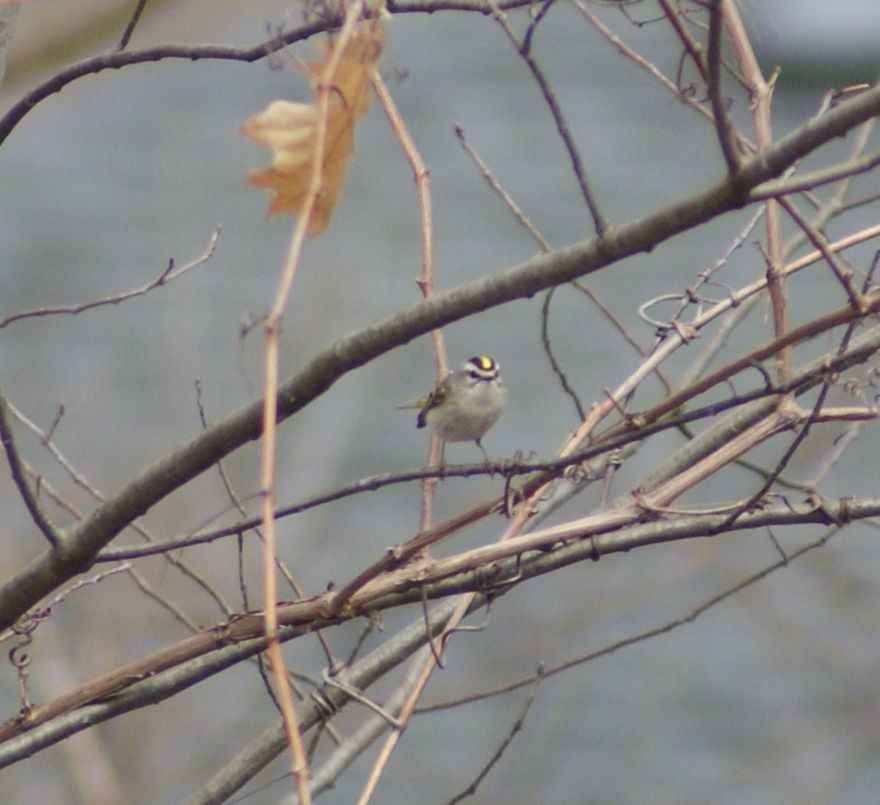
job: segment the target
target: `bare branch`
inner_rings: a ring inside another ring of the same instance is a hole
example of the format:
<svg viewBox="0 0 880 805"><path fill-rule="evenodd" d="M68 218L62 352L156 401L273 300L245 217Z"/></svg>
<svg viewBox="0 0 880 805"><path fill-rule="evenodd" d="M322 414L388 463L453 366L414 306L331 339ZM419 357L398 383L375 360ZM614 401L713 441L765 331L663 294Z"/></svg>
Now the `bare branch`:
<svg viewBox="0 0 880 805"><path fill-rule="evenodd" d="M412 681L407 678L391 695L382 707L383 713L374 715L345 740L326 762L314 773L311 783L312 794L315 796L332 787L343 771L347 768L387 729L389 722L385 716L396 716L409 692ZM347 685L343 689L350 695L354 689Z"/></svg>
<svg viewBox="0 0 880 805"><path fill-rule="evenodd" d="M734 179L739 175L741 167L741 159L737 146L736 132L729 115L728 104L723 92L721 80L722 70L722 60L721 53L724 7L726 0L711 0L709 7L709 33L707 53L707 88L713 111L719 143L731 178Z"/></svg>
<svg viewBox="0 0 880 805"><path fill-rule="evenodd" d="M136 6L131 18L127 24L117 48L118 52L124 50L127 46L140 19L148 0L137 0Z"/></svg>
<svg viewBox="0 0 880 805"><path fill-rule="evenodd" d="M476 794L479 785L498 762L518 732L522 729L527 715L530 710L539 686L544 677L543 666L540 666L535 675L534 680L520 713L512 725L506 736L492 756L473 781L460 793L448 801L452 805Z"/></svg>
<svg viewBox="0 0 880 805"><path fill-rule="evenodd" d="M459 140L464 150L477 166L483 177L492 189L503 201L519 224L526 230L539 246L542 252L551 252L551 246L526 215L522 209L504 189L489 167L468 142L463 127L457 122L454 126L454 133Z"/></svg>
<svg viewBox="0 0 880 805"><path fill-rule="evenodd" d="M828 183L839 181L871 170L880 164L880 148L863 155L841 163L806 173L801 173L794 177L788 177L768 182L757 187L749 194L750 199L758 201L801 192L814 189ZM866 201L871 202L873 196Z"/></svg>
<svg viewBox="0 0 880 805"><path fill-rule="evenodd" d="M65 537L43 512L29 483L15 443L8 415L8 404L5 396L0 392L0 438L12 476L21 497L35 524L50 544L52 553L57 554L64 546Z"/></svg>
<svg viewBox="0 0 880 805"><path fill-rule="evenodd" d="M51 434L44 431L11 403L7 401L8 410L15 418L36 435L58 464L79 487L96 500L103 503L107 499L105 494L68 459L51 439ZM168 551L160 551L166 561L177 569L185 577L191 580L214 600L220 612L230 616L233 610L214 587L200 574L187 565L181 558L173 556ZM183 615L177 606L172 603L144 582L142 578L132 573L132 577L141 589L165 608L176 618L187 625L191 623L190 619ZM44 480L41 486L52 498L78 521L83 519L83 512L67 501L62 500L59 494ZM156 537L139 521L135 520L127 525L142 538L151 543L157 543ZM36 475L29 470L29 474Z"/></svg>
<svg viewBox="0 0 880 805"><path fill-rule="evenodd" d="M864 297L854 286L852 282L852 272L842 265L837 255L829 249L828 240L810 224L797 210L792 202L787 197L779 197L778 203L796 223L816 249L820 252L844 290L851 305L857 310L862 309L865 303Z"/></svg>
<svg viewBox="0 0 880 805"><path fill-rule="evenodd" d="M674 30L704 82L708 83L708 68L702 46L691 37L681 21L679 12L673 8L669 0L658 0L660 6L664 12L666 18Z"/></svg>
<svg viewBox="0 0 880 805"><path fill-rule="evenodd" d="M330 103L338 68L364 7L364 0L355 0L345 11L344 23L325 60L320 66L320 76L315 85L315 120L309 178L307 189L298 212L271 309L265 324L265 359L262 410L262 430L260 476L263 529L263 547L262 556L264 623L267 642L266 652L275 681L276 693L287 735L298 795L303 805L310 805L309 766L298 718L288 682L286 668L278 637L277 607L276 547L274 507L278 411L279 363L281 324L299 264L311 218L323 187L325 156L330 145L327 141Z"/></svg>
<svg viewBox="0 0 880 805"><path fill-rule="evenodd" d="M541 341L543 349L547 357L553 372L556 376L563 390L571 399L574 404L579 420L583 421L586 417L586 411L577 392L570 383L566 374L552 348L549 331L550 305L556 288L549 290L545 296L541 311Z"/></svg>
<svg viewBox="0 0 880 805"><path fill-rule="evenodd" d="M173 258L168 265L156 278L141 287L128 291L72 305L49 306L16 313L0 320L0 330L20 319L65 314L76 314L102 306L119 304L130 299L144 295L155 289L160 288L207 261L213 256L222 226L217 225L205 250L199 257L179 268L175 266Z"/></svg>
<svg viewBox="0 0 880 805"><path fill-rule="evenodd" d="M596 199L588 184L584 167L576 144L570 132L558 102L543 72L530 52L531 39L520 41L508 22L506 16L498 5L492 0L486 0L488 6L492 11L492 15L501 26L532 74L542 93L556 125L559 134L567 150L580 191L591 215L597 236L601 239L607 228L607 224L601 212Z"/></svg>
<svg viewBox="0 0 880 805"><path fill-rule="evenodd" d="M430 174L398 110L391 94L377 70L372 68L369 74L372 85L410 166L417 189L420 215L420 228L422 251L422 270L417 282L423 297L427 299L435 295L433 257L433 229L430 184ZM435 379L437 384L441 383L449 373L447 352L442 330L438 327L430 333L435 367ZM433 505L437 478L427 476L422 482L420 529L429 528L433 520ZM429 467L442 465L444 447L440 439L432 432L429 440L426 463Z"/></svg>

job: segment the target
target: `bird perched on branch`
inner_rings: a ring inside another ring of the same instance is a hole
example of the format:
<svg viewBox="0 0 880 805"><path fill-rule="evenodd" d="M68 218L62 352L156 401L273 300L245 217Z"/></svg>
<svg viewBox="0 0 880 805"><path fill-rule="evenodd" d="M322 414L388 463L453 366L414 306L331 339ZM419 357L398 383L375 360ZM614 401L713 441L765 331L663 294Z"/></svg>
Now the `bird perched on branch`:
<svg viewBox="0 0 880 805"><path fill-rule="evenodd" d="M455 372L450 374L428 395L401 405L401 409L420 409L417 420L418 429L431 426L435 434L444 442L474 441L483 453L487 464L491 462L481 443L481 438L499 418L506 404L507 393L500 376L500 365L491 357L480 355L469 359Z"/></svg>

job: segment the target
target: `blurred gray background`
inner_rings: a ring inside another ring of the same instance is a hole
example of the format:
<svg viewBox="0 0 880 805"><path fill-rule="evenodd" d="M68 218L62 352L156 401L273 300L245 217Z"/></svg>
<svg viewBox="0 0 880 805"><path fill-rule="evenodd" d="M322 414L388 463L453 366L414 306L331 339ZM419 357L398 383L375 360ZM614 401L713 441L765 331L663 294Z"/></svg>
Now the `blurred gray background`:
<svg viewBox="0 0 880 805"><path fill-rule="evenodd" d="M224 229L214 258L170 286L122 305L71 316L25 320L0 331L0 384L14 403L45 428L65 406L56 444L106 493L200 430L194 383L199 380L208 417L214 420L255 397L261 381L262 329L242 339L241 325L269 308L289 235L289 218L265 221L266 196L243 182L269 155L235 133L243 120L277 97L305 98L305 85L293 64L315 53L309 42L275 58L278 65L171 61L83 78L35 108L0 148L0 317L31 307L83 301L143 285L175 258L180 265L202 253L216 224ZM874 533L863 525L684 628L550 679L542 685L523 731L474 798L477 803L874 802L880 781L878 707L880 568ZM533 81L496 24L477 13L397 16L389 25L383 73L432 175L437 287L443 289L530 257L537 248L487 187L452 135L455 121L554 247L592 234L565 154ZM485 633L455 638L447 670L437 673L426 697L430 702L497 684L677 617L778 557L765 535L745 534L726 544L691 542L611 557L523 587L504 598ZM569 6L559 3L539 30L534 43L578 141L596 193L612 221L630 221L720 175L714 131L611 49ZM174 699L52 748L0 775L0 801L176 803L275 719L254 669L240 666ZM335 338L416 299L420 249L416 197L409 169L376 103L358 128L356 150L342 200L326 233L308 244L284 323L282 370L286 376ZM425 437L395 405L426 390L434 378L428 339L420 339L354 372L280 431L278 500L289 503L363 475L418 466L424 459ZM782 65L774 106L777 135L813 113L827 87L876 79L880 18L875 1L742 3L766 71ZM38 702L185 635L184 629L120 575L72 595L36 635L30 684ZM520 451L550 455L577 421L571 402L558 390L540 344L540 298L515 303L446 328L451 361L482 352L498 357L512 398L507 413L484 441L493 457ZM445 802L485 764L519 712L524 692L414 720L379 789L377 803ZM340 581L416 530L418 488L402 485L280 522L280 553L310 593ZM653 335L634 310L652 295L681 290L735 238L749 215L731 215L588 281L644 345ZM555 300L550 332L568 374L587 405L628 376L639 360L578 292L563 288ZM165 41L252 44L265 38L267 27L298 20L299 7L267 1L166 4L136 32L132 48ZM210 472L145 518L158 537L186 533L227 509L218 475ZM5 574L44 547L3 471L0 564ZM77 16L59 0L24 6L16 46L30 59ZM613 8L596 5L594 11L670 76L677 68L667 26L630 27ZM222 619L220 611L178 573L155 559L143 565L153 585L206 625ZM238 607L234 544L183 553ZM438 517L458 511L499 488L497 480L446 481L438 491ZM36 439L19 430L22 450L49 480L87 510L92 504L48 458ZM834 493L875 485L868 439L849 453ZM254 446L231 457L227 470L242 496L256 491L258 451ZM764 271L759 252L750 246L736 256L724 281L740 284ZM619 493L677 441L650 443L625 470ZM4 111L53 66L12 75L0 94ZM754 477L733 473L706 498L731 498L755 488ZM363 781L368 756L325 799L350 802ZM836 433L823 435L791 471L809 477ZM286 652L291 666L319 668L317 647L298 640ZM19 706L15 673L8 665L0 680L4 719ZM251 794L248 803L276 803L291 787L287 781ZM454 545L491 539L499 524L486 521ZM251 595L259 596L258 548L247 546ZM328 637L342 655L358 629L351 625ZM805 278L803 316L825 287ZM877 220L877 206L856 213L846 231ZM452 445L450 461L476 461L472 445ZM418 615L405 611L386 616L386 634ZM792 548L817 532L779 535ZM573 503L569 516L596 503L592 494ZM113 38L90 44L79 56L109 47ZM851 254L866 267L871 248ZM262 778L285 774L286 760ZM632 14L653 17L647 2Z"/></svg>

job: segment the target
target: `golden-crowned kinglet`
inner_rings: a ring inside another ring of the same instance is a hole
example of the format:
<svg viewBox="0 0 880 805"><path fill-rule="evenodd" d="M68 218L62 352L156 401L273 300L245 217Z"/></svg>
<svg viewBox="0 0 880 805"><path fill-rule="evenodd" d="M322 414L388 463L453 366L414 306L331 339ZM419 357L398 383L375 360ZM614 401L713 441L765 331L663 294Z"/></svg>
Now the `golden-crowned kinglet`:
<svg viewBox="0 0 880 805"><path fill-rule="evenodd" d="M417 424L420 429L429 424L442 442L474 441L484 454L488 463L489 459L480 441L482 437L499 418L506 403L507 393L500 377L498 363L490 357L481 355L469 359L455 372L447 376L430 395L411 401L400 408L420 408Z"/></svg>

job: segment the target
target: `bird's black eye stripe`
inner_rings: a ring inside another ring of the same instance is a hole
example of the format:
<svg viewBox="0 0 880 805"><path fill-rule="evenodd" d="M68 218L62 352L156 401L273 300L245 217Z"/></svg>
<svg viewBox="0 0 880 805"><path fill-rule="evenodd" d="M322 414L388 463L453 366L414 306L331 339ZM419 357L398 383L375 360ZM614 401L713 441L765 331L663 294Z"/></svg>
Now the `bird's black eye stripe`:
<svg viewBox="0 0 880 805"><path fill-rule="evenodd" d="M474 370L470 370L468 373L471 378L474 379L480 379L481 376L478 372Z"/></svg>

